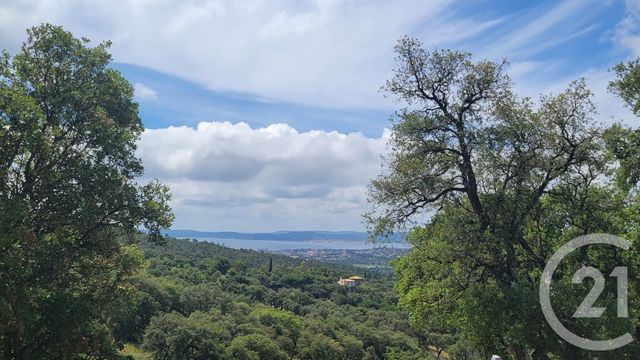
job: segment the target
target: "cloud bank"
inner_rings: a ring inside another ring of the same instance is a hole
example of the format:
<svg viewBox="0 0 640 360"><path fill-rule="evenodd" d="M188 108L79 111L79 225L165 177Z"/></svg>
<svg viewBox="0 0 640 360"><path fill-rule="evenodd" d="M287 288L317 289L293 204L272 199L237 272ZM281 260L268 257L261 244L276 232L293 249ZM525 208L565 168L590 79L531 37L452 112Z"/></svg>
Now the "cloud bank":
<svg viewBox="0 0 640 360"><path fill-rule="evenodd" d="M490 27L495 22L453 18L447 15L451 10L452 0L354 1L314 0L299 1L273 0L268 1L168 0L159 1L141 0L106 1L102 0L79 1L75 0L43 1L37 0L4 1L0 6L0 47L16 49L24 38L24 28L45 22L63 25L75 34L85 36L95 41L112 39L114 59L119 62L143 66L182 78L217 91L251 94L260 98L311 105L356 108L384 108L388 106L377 91L387 77L393 63L392 48L398 38L428 24L429 29L433 29L425 39L428 45L435 46L469 37Z"/></svg>
<svg viewBox="0 0 640 360"><path fill-rule="evenodd" d="M389 134L385 132L380 138L369 138L359 133L344 134L337 132L316 131L300 132L285 124L274 124L267 127L254 129L245 123L213 122L200 122L196 128L183 126L144 131L137 153L144 161L147 178L159 178L170 185L174 197L172 205L179 215L174 228L192 228L204 230L271 231L286 229L312 229L347 230L359 228L361 213L366 207L366 189L369 181L379 173L381 160Z"/></svg>
<svg viewBox="0 0 640 360"><path fill-rule="evenodd" d="M393 68L393 45L400 36L410 34L422 40L427 48L446 47L472 50L479 58L499 59L506 57L513 62L515 80L523 79L529 93L541 93L560 77L574 77L606 70L611 64L594 68L582 68L568 62L570 53L556 57L544 52L564 45L597 38L597 33L610 32L602 37L603 42L613 42L622 48L640 55L640 0L627 0L623 17L614 29L602 28L602 14L612 10L611 2L594 0L566 0L525 7L523 11L508 10L501 12L484 5L481 11L472 11L477 4L451 0L355 1L321 0L224 1L220 0L124 0L115 2L100 0L61 0L55 1L21 0L0 2L0 47L15 51L24 37L23 29L44 22L60 24L75 33L98 41L111 39L115 61L154 69L220 92L248 94L259 100L276 101L335 108L393 109L394 105L377 93ZM141 91L138 98L153 98L152 94Z"/></svg>

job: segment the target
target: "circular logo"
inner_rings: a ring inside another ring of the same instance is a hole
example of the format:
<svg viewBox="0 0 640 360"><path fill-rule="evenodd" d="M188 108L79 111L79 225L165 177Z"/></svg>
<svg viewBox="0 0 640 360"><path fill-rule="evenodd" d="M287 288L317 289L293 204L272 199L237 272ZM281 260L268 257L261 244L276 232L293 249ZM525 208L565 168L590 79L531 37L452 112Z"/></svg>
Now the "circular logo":
<svg viewBox="0 0 640 360"><path fill-rule="evenodd" d="M627 333L616 338L608 340L594 340L582 337L573 333L560 322L553 310L550 298L550 289L553 275L559 264L569 253L586 245L599 244L612 245L625 250L629 249L631 244L628 240L609 234L589 234L573 239L559 248L548 261L542 274L539 289L539 299L544 316L551 327L558 335L571 344L584 349L594 351L607 351L622 347L633 341L631 334ZM589 307L598 299L599 291L594 294L592 290L573 316L578 317L599 317L605 309ZM576 272L572 281L579 284L585 276L594 278L598 286L597 276L593 276L594 271L604 280L601 273L597 269L584 267ZM626 309L620 308L623 299L626 308L626 282L623 288L619 281L618 286L619 291L618 296L618 316L626 313ZM622 288L624 291L624 299L620 298ZM626 275L626 268L622 268ZM611 275L616 276L614 274L618 268Z"/></svg>

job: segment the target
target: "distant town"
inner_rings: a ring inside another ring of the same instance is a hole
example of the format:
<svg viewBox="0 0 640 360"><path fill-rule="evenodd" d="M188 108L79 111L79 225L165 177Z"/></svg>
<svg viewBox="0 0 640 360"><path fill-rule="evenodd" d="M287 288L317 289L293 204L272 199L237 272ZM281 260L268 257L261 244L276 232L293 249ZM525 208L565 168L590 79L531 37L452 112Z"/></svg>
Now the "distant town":
<svg viewBox="0 0 640 360"><path fill-rule="evenodd" d="M402 248L382 247L376 247L376 248L360 250L340 249L292 249L269 251L270 252L292 257L327 262L332 262L364 268L369 268L381 270L385 269L392 270L388 262L407 253L409 249Z"/></svg>

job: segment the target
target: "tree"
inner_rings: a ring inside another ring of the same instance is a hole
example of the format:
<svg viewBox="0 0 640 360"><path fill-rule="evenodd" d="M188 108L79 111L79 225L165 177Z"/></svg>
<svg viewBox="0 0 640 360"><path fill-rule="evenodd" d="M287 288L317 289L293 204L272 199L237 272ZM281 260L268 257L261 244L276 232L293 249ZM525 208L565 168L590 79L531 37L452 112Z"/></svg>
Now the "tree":
<svg viewBox="0 0 640 360"><path fill-rule="evenodd" d="M282 350L271 340L265 336L260 334L249 334L251 335L240 336L233 339L227 349L228 359L249 360L283 360L288 359L287 354Z"/></svg>
<svg viewBox="0 0 640 360"><path fill-rule="evenodd" d="M145 329L153 316L157 315L160 311L160 305L152 295L144 291L138 290L118 302L110 312L110 316L113 327L112 333L116 340L122 342L126 342L141 343Z"/></svg>
<svg viewBox="0 0 640 360"><path fill-rule="evenodd" d="M193 360L224 359L223 341L229 338L223 330L216 327L206 314L199 312L195 312L188 317L184 317L177 313L166 313L152 319L150 324L145 333L144 340L144 348L153 352L154 358L165 360Z"/></svg>
<svg viewBox="0 0 640 360"><path fill-rule="evenodd" d="M640 58L637 58L626 63L618 63L613 69L616 74L617 78L610 82L609 87L610 91L619 96L631 109L636 115L640 115Z"/></svg>
<svg viewBox="0 0 640 360"><path fill-rule="evenodd" d="M557 340L558 336L546 325L537 300L539 276L553 250L575 236L596 232L632 235L627 227L635 224L623 210L633 195L613 185L601 129L591 119L595 111L590 92L581 79L571 83L567 90L555 96L543 96L536 107L529 98L518 99L511 90L511 83L504 70L505 62L473 61L469 53L446 50L427 52L416 39L402 38L396 46L398 67L384 89L407 104L397 115L393 126L385 172L372 182L370 190L371 211L365 214L373 238L414 227L407 237L414 249L395 264L401 303L408 309L412 325L426 332L455 333L484 351L508 353L515 359L526 359L532 351L535 359L547 359L549 354L580 356L581 352ZM581 263L611 265L602 249L595 247L569 262L558 289L566 311L577 308L586 286L572 291L570 277ZM575 322L582 330L606 338L620 330L604 320L598 323ZM631 321L622 326L634 331ZM414 226L417 221L426 221L424 226Z"/></svg>
<svg viewBox="0 0 640 360"><path fill-rule="evenodd" d="M345 350L338 342L322 334L315 334L308 339L308 344L301 346L300 354L300 358L304 360L330 360L343 358Z"/></svg>
<svg viewBox="0 0 640 360"><path fill-rule="evenodd" d="M344 350L344 360L362 360L365 354L363 346L363 342L355 337L347 335L340 338L340 342Z"/></svg>
<svg viewBox="0 0 640 360"><path fill-rule="evenodd" d="M123 242L134 240L139 226L147 227L151 240L161 240L160 231L171 224L173 217L167 204L170 196L167 188L155 181L141 187L134 180L144 172L141 162L135 155L136 143L143 129L131 85L116 71L108 67L110 60L108 41L91 48L87 39L77 39L60 27L47 24L28 29L28 38L15 57L4 51L0 57L0 242L0 339L4 359L70 358L77 353L94 355L113 354L110 341L88 341L103 332L109 316L109 306L119 296L129 291L123 281L142 264L141 253Z"/></svg>
<svg viewBox="0 0 640 360"><path fill-rule="evenodd" d="M637 184L640 179L640 140L640 131L626 128L618 123L606 131L605 137L608 148L613 155L620 163L617 174L618 185L626 189L629 189ZM636 115L640 115L640 58L624 63L620 63L614 67L617 78L609 83L609 90L613 93L621 97L627 106L629 106Z"/></svg>
<svg viewBox="0 0 640 360"><path fill-rule="evenodd" d="M215 268L222 274L226 274L227 272L231 267L231 265L228 259L224 258L219 258L216 263Z"/></svg>
<svg viewBox="0 0 640 360"><path fill-rule="evenodd" d="M275 335L279 336L283 335L291 339L295 343L298 339L300 335L302 324L299 318L294 314L284 310L280 310L266 307L258 307L253 311L251 315L258 319L261 324L273 328L275 331Z"/></svg>

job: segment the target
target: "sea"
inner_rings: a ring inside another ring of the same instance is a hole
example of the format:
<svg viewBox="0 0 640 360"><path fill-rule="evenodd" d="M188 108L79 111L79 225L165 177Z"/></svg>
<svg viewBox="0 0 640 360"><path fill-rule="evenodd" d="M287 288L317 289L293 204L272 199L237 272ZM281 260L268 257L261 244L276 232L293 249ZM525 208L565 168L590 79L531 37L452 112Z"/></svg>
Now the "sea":
<svg viewBox="0 0 640 360"><path fill-rule="evenodd" d="M194 237L199 241L205 241L222 245L236 249L248 249L269 251L273 251L297 249L332 249L361 250L375 248L373 247L380 246L366 241L326 240L311 240L299 241L277 240L234 239L211 238L203 237ZM402 244L394 244L395 247L401 247Z"/></svg>

